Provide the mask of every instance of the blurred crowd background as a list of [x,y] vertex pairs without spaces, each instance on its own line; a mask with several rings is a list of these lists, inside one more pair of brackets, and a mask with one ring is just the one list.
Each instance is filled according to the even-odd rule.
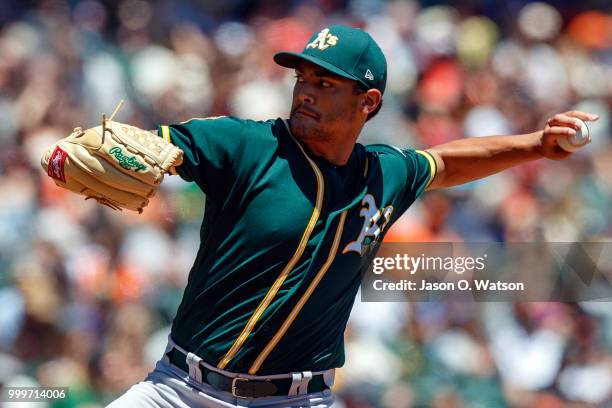
[[[145,128],[200,117],[226,115],[263,119],[288,115],[293,75],[272,63],[273,52],[301,49],[312,32],[333,23],[347,23],[368,30],[381,46],[389,61],[389,77],[383,110],[364,130],[361,143],[383,142],[422,148],[459,138],[539,130],[550,115],[575,108],[600,115],[599,121],[589,125],[594,142],[564,162],[538,161],[459,188],[425,194],[388,233],[388,241],[609,241],[612,237],[612,141],[610,135],[610,107],[612,92],[612,25],[608,0],[535,2],[479,0],[441,1],[321,0],[317,1],[170,0],[0,0],[0,386],[34,385],[70,387],[68,399],[46,407],[101,407],[145,376],[160,356],[198,244],[203,205],[201,192],[193,185],[170,176],[143,215],[115,212],[55,187],[38,164],[43,150],[77,126],[92,127],[123,98],[126,102],[116,119]],[[358,298],[346,336],[347,364],[337,374],[337,406],[351,408],[386,407],[539,407],[612,407],[612,308],[605,302],[531,303],[361,303]]]

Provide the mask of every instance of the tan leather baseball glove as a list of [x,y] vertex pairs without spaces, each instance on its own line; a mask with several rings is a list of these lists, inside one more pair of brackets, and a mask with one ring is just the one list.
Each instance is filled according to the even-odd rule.
[[153,133],[136,127],[109,120],[103,115],[102,125],[84,130],[76,127],[72,133],[49,148],[42,157],[41,164],[57,185],[97,201],[114,209],[127,209],[142,212],[162,181],[165,173],[175,174],[174,168],[182,163],[183,151]]

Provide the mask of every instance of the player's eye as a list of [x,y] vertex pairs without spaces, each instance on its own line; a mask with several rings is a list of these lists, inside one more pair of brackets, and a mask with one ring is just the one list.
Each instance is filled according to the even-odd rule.
[[333,85],[329,82],[325,80],[321,80],[320,82],[320,86],[324,88],[331,88],[332,86]]
[[298,74],[296,74],[295,73],[294,78],[296,78],[296,82],[300,83],[304,82],[304,80],[302,76]]

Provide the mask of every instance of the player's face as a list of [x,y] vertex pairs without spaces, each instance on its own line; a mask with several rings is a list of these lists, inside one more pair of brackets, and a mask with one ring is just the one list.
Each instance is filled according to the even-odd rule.
[[357,135],[363,125],[364,118],[360,116],[360,101],[355,82],[332,73],[309,62],[304,62],[295,70],[296,82],[294,88],[292,106],[290,116],[291,128],[294,135],[301,140],[331,138],[337,135],[343,135],[347,133],[347,129],[355,129]]

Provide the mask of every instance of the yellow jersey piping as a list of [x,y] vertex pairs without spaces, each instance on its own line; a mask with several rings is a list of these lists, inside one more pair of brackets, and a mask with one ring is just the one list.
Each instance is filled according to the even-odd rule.
[[327,259],[314,278],[311,282],[306,291],[294,307],[289,315],[279,330],[259,355],[249,370],[249,374],[255,374],[273,349],[284,335],[314,291],[334,260],[338,249],[341,238],[347,212],[345,210],[341,215],[336,231],[332,246]]
[[302,255],[313,231],[320,214],[322,206],[324,190],[324,181],[322,173],[316,164],[306,153],[301,145],[291,136],[309,163],[316,176],[317,186],[317,192],[315,205],[310,219],[304,231],[297,249],[288,263],[277,278],[249,320],[241,333],[226,354],[220,361],[217,366],[220,369],[224,369],[241,348],[254,328],[256,323],[269,305],[291,271]]
[[166,125],[162,125],[161,127],[163,139],[170,143],[172,143],[171,141],[169,127]]
[[435,160],[431,154],[426,151],[420,150],[416,150],[416,153],[420,154],[425,157],[428,161],[430,166],[430,177],[425,187],[426,189],[432,182],[437,172],[437,166]]

